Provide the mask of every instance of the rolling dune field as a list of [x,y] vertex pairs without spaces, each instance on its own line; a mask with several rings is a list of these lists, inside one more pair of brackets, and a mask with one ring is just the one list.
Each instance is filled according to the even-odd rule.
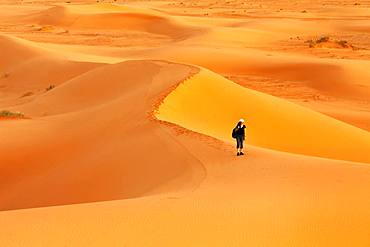
[[[370,247],[370,3],[366,1],[286,1],[257,0],[151,1],[120,0],[112,1],[0,0],[0,246],[265,246]],[[237,157],[231,132],[239,118],[244,118],[247,124],[245,155]]]

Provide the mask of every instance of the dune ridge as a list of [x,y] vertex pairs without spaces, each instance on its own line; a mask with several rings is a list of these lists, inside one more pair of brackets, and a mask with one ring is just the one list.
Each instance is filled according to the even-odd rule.
[[167,36],[177,40],[181,40],[191,36],[200,31],[200,29],[186,25],[169,16],[164,15],[152,10],[135,8],[131,7],[106,4],[97,4],[89,6],[81,5],[59,5],[24,18],[23,22],[30,22],[42,25],[49,25],[62,27],[73,30],[86,29],[91,29],[102,30],[106,29],[115,30],[122,30],[144,32]]
[[[328,94],[345,98],[354,98],[367,99],[370,95],[370,89],[369,82],[370,74],[366,68],[370,65],[368,61],[335,61],[328,59],[320,59],[309,57],[278,53],[268,53],[252,49],[243,49],[242,53],[237,48],[226,48],[222,50],[217,48],[193,46],[190,45],[179,50],[174,47],[155,51],[149,51],[150,56],[158,56],[165,60],[170,60],[175,62],[193,64],[203,67],[224,75],[249,75],[297,82],[303,85]],[[138,57],[146,57],[145,54]]]
[[[149,118],[155,99],[165,89],[185,79],[194,72],[194,68],[188,66],[156,61],[128,61],[120,64],[108,65],[95,69],[67,82],[33,101],[14,107],[32,118],[28,120],[3,122],[1,131],[2,139],[0,146],[5,154],[0,157],[0,169],[5,178],[1,181],[0,198],[1,210],[76,203],[137,197],[163,186],[163,191],[173,180],[184,181],[175,183],[174,188],[188,187],[198,183],[202,176],[201,163]],[[39,143],[48,143],[47,148]],[[158,149],[158,145],[167,148]],[[157,166],[150,166],[153,161]]]
[[0,93],[1,97],[0,102],[0,106],[6,107],[20,103],[27,99],[23,98],[24,95],[37,95],[46,91],[49,86],[57,86],[70,79],[102,65],[98,63],[68,61],[58,54],[34,45],[33,43],[7,35],[0,35],[0,52],[5,55],[0,57],[0,84],[3,89]]
[[27,59],[32,58],[39,56],[42,56],[42,52],[40,52],[28,45],[26,41],[7,35],[5,35],[1,34],[0,39],[0,46],[2,55],[0,61],[0,65],[5,69],[10,67]]
[[[338,159],[370,163],[370,158],[368,154],[370,150],[370,136],[368,132],[286,101],[242,87],[208,70],[202,69],[200,73],[184,83],[179,85],[177,89],[170,93],[158,109],[156,116],[161,120],[172,122],[189,129],[215,137],[227,142],[231,142],[230,133],[236,121],[240,118],[246,118],[248,127],[247,136],[247,142],[253,145],[289,152]],[[351,147],[347,143],[357,143]]]

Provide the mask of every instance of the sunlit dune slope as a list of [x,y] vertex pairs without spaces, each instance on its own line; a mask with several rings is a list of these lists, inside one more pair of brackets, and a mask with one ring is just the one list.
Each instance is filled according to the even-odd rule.
[[[143,61],[132,61],[98,68],[67,82],[40,96],[33,102],[13,108],[12,110],[20,110],[33,119],[18,121],[4,121],[0,130],[1,140],[0,172],[2,176],[0,184],[0,209],[12,209],[116,199],[136,197],[154,191],[184,188],[198,182],[203,172],[193,172],[195,168],[202,171],[200,163],[173,138],[168,135],[155,121],[151,120],[151,113],[158,97],[169,88],[185,79],[195,71],[192,67],[161,62]],[[52,117],[34,118],[39,115],[56,115]],[[173,185],[171,181],[176,181]]]
[[192,33],[201,29],[189,26],[173,17],[162,14],[153,10],[107,4],[96,4],[94,5],[60,5],[23,18],[23,22],[39,24],[40,25],[50,25],[62,27],[69,29],[85,29],[108,30],[120,30],[144,32],[167,36],[176,39],[181,39],[192,35]]
[[157,115],[159,119],[174,123],[189,129],[227,141],[231,141],[231,131],[239,118],[245,118],[247,126],[247,142],[254,145],[289,152],[338,159],[370,163],[370,136],[368,132],[281,99],[254,91],[240,86],[210,71],[202,69],[200,73],[180,85],[168,95],[158,109]]

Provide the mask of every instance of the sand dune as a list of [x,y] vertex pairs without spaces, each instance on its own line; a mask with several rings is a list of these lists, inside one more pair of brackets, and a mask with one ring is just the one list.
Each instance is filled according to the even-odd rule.
[[[330,118],[307,109],[280,99],[241,87],[207,70],[202,70],[201,72],[182,84],[167,97],[159,108],[157,115],[159,119],[175,123],[186,128],[230,142],[230,128],[240,116],[247,119],[248,131],[248,142],[255,145],[289,152],[369,163],[370,137],[368,132]],[[349,147],[348,143],[357,143]],[[212,128],[209,127],[212,122]]]
[[0,52],[5,55],[0,58],[1,74],[0,84],[3,89],[1,95],[0,105],[4,107],[8,105],[16,104],[19,100],[22,101],[26,99],[18,99],[25,95],[33,95],[45,92],[47,87],[60,85],[63,82],[100,65],[96,63],[89,63],[68,61],[56,55],[38,47],[33,46],[31,42],[9,36],[0,35]]
[[[121,99],[127,95],[132,97],[139,93],[142,93],[143,100],[148,103],[148,97],[154,97],[150,94],[160,95],[164,89],[165,90],[173,85],[175,85],[184,78],[188,77],[187,70],[192,71],[197,68],[179,65],[179,73],[176,69],[176,65],[167,65],[169,69],[174,69],[169,76],[165,66],[158,62],[159,66],[155,62],[135,61],[128,61],[126,62],[110,65],[106,65],[83,74],[65,82],[59,87],[39,97],[30,103],[15,107],[17,109],[28,113],[32,116],[45,116],[44,111],[48,115],[52,115],[85,110],[90,111],[97,107],[103,107],[110,104],[117,104]],[[148,115],[152,110],[148,104]],[[162,63],[166,66],[166,61]]]
[[[114,65],[109,65],[93,70],[50,91],[33,102],[18,107],[28,116],[63,114],[57,117],[5,122],[2,125],[1,133],[2,139],[0,143],[2,152],[7,155],[0,156],[1,172],[4,176],[1,182],[1,210],[63,204],[134,197],[142,195],[174,179],[186,180],[175,187],[182,186],[187,183],[187,177],[191,176],[190,184],[201,175],[191,175],[193,169],[199,169],[199,162],[149,118],[153,105],[164,90],[189,76],[193,69],[187,66],[156,62],[135,61]],[[108,80],[107,75],[113,76],[114,80]],[[159,150],[158,146],[167,147]],[[145,75],[139,71],[146,71]],[[47,147],[42,143],[48,143]]]
[[224,151],[231,148],[227,145],[215,145],[211,140],[189,134],[179,135],[169,129],[169,133],[204,164],[207,174],[206,179],[193,193],[164,193],[154,196],[125,200],[55,207],[0,212],[2,231],[1,243],[7,246],[15,246],[25,240],[30,246],[51,245],[60,246],[65,243],[74,246],[88,245],[93,246],[109,245],[114,246],[128,245],[139,246],[187,246],[192,245],[237,246],[243,245],[266,246],[363,246],[370,245],[367,226],[370,220],[368,191],[370,172],[368,165],[304,157],[251,148],[248,160],[234,158]]
[[[275,52],[263,52],[252,49],[243,49],[243,53],[240,53],[240,49],[234,48],[229,48],[222,50],[218,48],[194,46],[190,45],[186,46],[170,46],[165,48],[155,49],[142,49],[130,51],[119,51],[116,49],[98,49],[84,46],[76,47],[61,45],[42,44],[41,46],[51,51],[57,52],[60,49],[65,49],[65,54],[70,60],[92,62],[102,61],[111,63],[126,60],[126,56],[132,59],[150,59],[154,57],[175,62],[182,63],[193,64],[204,67],[225,75],[242,75],[257,76],[277,80],[289,81],[301,84],[308,89],[313,89],[326,94],[342,98],[367,99],[370,94],[370,87],[368,82],[370,78],[370,73],[366,68],[370,66],[368,61],[338,61],[330,59],[320,59],[304,56],[300,56]],[[183,41],[186,43],[191,43],[191,41]]]
[[[370,73],[364,68],[370,65],[368,61],[356,61],[357,66],[352,66],[345,62],[341,62],[277,53],[268,53],[245,48],[243,53],[239,53],[240,49],[234,49],[230,48],[221,50],[216,48],[194,47],[189,46],[181,49],[165,49],[153,52],[154,55],[177,62],[195,64],[212,70],[219,73],[233,75],[252,75],[284,80],[297,81],[308,87],[334,95],[349,98],[353,97],[366,98],[370,97],[370,89],[368,81],[364,78],[370,78]],[[140,56],[145,57],[146,55]]]
[[25,60],[30,58],[34,58],[38,56],[42,56],[42,52],[40,52],[33,48],[28,45],[23,45],[28,42],[18,39],[17,39],[13,37],[2,35],[0,37],[0,44],[2,56],[1,55],[0,65],[5,69],[10,67]]
[[[72,1],[0,0],[0,110],[24,113],[24,118],[2,118],[0,124],[0,246],[294,246],[369,246],[370,204],[370,137],[369,131],[370,59],[368,3],[343,0],[340,5],[331,1],[204,1],[145,1],[117,0],[114,4],[85,0]],[[247,144],[244,157],[236,157],[231,131],[240,117],[247,119]],[[357,49],[343,49],[330,45],[310,47],[308,42],[324,36],[341,44],[347,42]]]
[[156,11],[115,5],[105,4],[98,4],[89,6],[83,5],[62,5],[41,11],[41,12],[24,18],[23,22],[29,23],[33,23],[41,25],[50,25],[62,27],[69,29],[92,29],[101,30],[108,29],[112,30],[117,29],[131,31],[146,32],[168,36],[174,39],[183,39],[200,29],[184,25],[169,16],[165,16]]

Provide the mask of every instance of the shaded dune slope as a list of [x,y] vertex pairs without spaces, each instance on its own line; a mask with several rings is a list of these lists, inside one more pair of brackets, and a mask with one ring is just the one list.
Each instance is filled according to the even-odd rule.
[[134,61],[113,65],[108,65],[89,72],[50,91],[38,100],[18,107],[30,116],[36,116],[42,108],[44,115],[56,115],[47,117],[18,121],[4,122],[0,131],[1,136],[0,147],[3,154],[0,158],[0,170],[3,178],[0,183],[0,204],[1,210],[86,202],[137,197],[154,191],[171,189],[171,181],[177,181],[174,185],[177,189],[197,184],[203,175],[201,163],[174,139],[167,134],[157,122],[151,120],[150,112],[163,91],[185,79],[195,72],[193,67],[152,61]]
[[176,90],[172,91],[160,106],[157,113],[159,119],[171,122],[192,130],[212,136],[225,141],[230,141],[231,130],[237,120],[241,117],[246,118],[248,127],[247,136],[247,142],[254,145],[283,151],[336,159],[370,163],[370,134],[366,131],[281,99],[242,87],[208,70],[202,69],[202,71],[184,83],[180,84]]
[[10,68],[10,67],[20,63],[25,60],[32,58],[39,57],[37,56],[42,56],[42,52],[39,51],[28,45],[26,45],[27,41],[10,36],[1,34],[0,39],[0,47],[2,56],[0,58],[0,66],[4,69]]
[[11,98],[18,98],[25,93],[31,93],[35,94],[44,91],[46,87],[52,85],[56,86],[76,76],[84,73],[101,65],[97,63],[78,62],[65,60],[65,59],[39,47],[34,46],[32,42],[5,35],[0,35],[0,53],[4,55],[0,57],[0,84],[2,89],[1,92],[2,97],[1,101]]

